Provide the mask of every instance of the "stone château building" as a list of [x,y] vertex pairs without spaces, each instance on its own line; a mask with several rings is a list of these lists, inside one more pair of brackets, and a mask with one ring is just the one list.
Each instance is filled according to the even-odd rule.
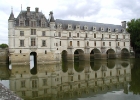
[[86,60],[91,58],[96,59],[117,58],[121,58],[123,57],[127,58],[129,57],[130,47],[130,35],[126,30],[126,21],[122,21],[122,25],[117,25],[98,23],[79,21],[68,20],[54,19],[53,14],[53,12],[50,12],[49,17],[49,19],[46,18],[42,12],[39,12],[39,8],[35,8],[35,11],[30,11],[30,6],[29,8],[28,6],[26,11],[21,11],[17,17],[16,19],[14,16],[13,11],[12,11],[8,20],[8,31],[9,47],[10,59],[12,63],[29,63],[30,59],[30,55],[34,54],[34,60],[39,63],[45,63],[50,62],[61,61],[61,56],[65,59],[69,60],[73,60],[74,56],[78,56],[80,60]]

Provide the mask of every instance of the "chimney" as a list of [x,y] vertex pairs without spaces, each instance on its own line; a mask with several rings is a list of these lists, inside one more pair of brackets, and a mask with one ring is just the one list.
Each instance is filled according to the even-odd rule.
[[120,22],[122,23],[122,26],[125,30],[126,28],[126,21],[124,21]]
[[36,7],[35,10],[36,14],[37,13],[39,12],[39,8]]
[[30,12],[30,7],[27,7],[27,12]]

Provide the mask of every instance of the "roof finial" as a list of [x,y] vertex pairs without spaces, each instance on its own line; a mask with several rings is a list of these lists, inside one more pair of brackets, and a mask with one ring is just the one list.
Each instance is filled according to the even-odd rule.
[[13,13],[13,7],[11,5],[11,13]]
[[22,3],[21,5],[21,12],[22,10]]

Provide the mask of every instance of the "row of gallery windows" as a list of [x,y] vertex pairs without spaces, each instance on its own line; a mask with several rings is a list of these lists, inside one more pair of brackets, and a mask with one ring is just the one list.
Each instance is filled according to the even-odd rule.
[[[36,29],[31,29],[31,35],[36,35]],[[24,36],[24,31],[20,31],[20,36]],[[46,36],[46,32],[44,31],[42,31],[42,36]],[[72,33],[70,31],[69,33],[69,37],[72,37]],[[61,37],[61,32],[59,32],[58,35],[58,37]],[[80,34],[78,32],[76,36],[79,37],[80,37]],[[85,37],[88,37],[88,34],[86,32]],[[111,38],[111,35],[109,33],[108,38]],[[95,39],[97,37],[95,33],[94,36]],[[104,34],[102,34],[102,38],[104,38]],[[125,39],[125,35],[123,35],[123,39]],[[116,35],[117,40],[118,39],[118,35]]]
[[[36,46],[36,39],[35,38],[31,38],[31,46]],[[25,46],[24,41],[25,40],[20,40],[20,47],[24,47]],[[47,46],[46,41],[47,40],[42,40],[42,46]],[[58,43],[56,43],[56,46],[61,46],[61,40],[58,45]],[[103,43],[102,41],[102,46],[107,46],[104,41]],[[77,41],[77,46],[80,46],[80,41]],[[69,45],[72,46],[73,46],[72,43],[72,41],[70,41]],[[87,46],[89,46],[89,42],[87,40]],[[94,43],[94,46],[96,46],[97,42],[96,44],[96,40]],[[117,46],[120,46],[120,42],[119,43],[118,41]],[[110,41],[109,44],[110,47],[112,45]],[[125,42],[123,42],[124,44],[125,47]],[[54,45],[55,47],[55,44]]]

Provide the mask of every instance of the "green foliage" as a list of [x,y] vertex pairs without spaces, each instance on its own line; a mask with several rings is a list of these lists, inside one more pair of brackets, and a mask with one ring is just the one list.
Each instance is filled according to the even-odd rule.
[[127,23],[128,28],[127,29],[128,32],[130,33],[131,45],[137,53],[137,50],[139,53],[140,49],[140,19],[133,19]]
[[9,46],[6,44],[0,44],[0,48],[7,48]]

